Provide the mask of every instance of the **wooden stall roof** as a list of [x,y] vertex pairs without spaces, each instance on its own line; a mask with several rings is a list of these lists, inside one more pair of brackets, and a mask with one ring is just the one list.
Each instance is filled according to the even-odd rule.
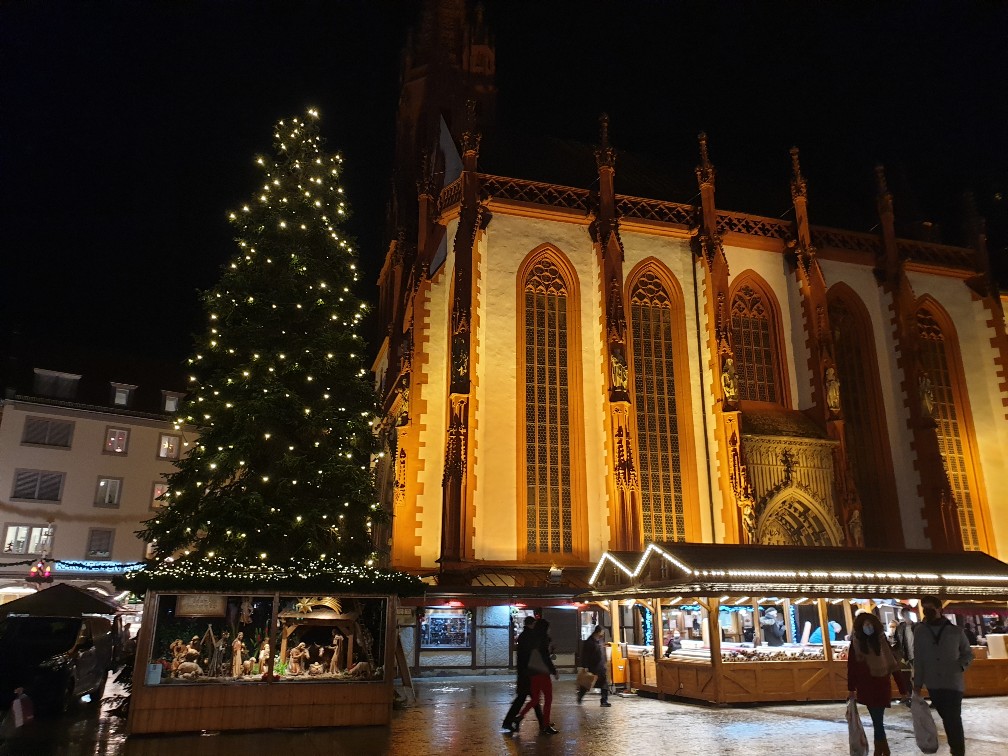
[[460,600],[467,606],[480,606],[522,602],[532,606],[574,602],[577,595],[589,589],[588,577],[591,572],[592,566],[566,566],[552,571],[550,565],[478,562],[455,566],[451,571],[432,572],[422,578],[428,589],[423,595],[402,599],[402,604],[408,606],[428,606],[450,600]]
[[606,552],[599,560],[589,580],[592,589],[578,597],[584,600],[637,597],[749,595],[828,597],[913,596],[931,594],[948,600],[998,602],[1008,601],[1008,565],[979,551],[944,553],[922,550],[885,550],[819,547],[800,547],[666,542],[649,544],[643,552]]

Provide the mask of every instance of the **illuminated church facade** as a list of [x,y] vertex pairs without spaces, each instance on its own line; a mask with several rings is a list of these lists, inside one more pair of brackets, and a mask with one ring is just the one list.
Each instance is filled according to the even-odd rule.
[[589,567],[606,551],[638,551],[650,541],[982,550],[1004,560],[1008,551],[1008,482],[1008,351],[1002,299],[990,271],[982,222],[968,248],[898,238],[895,202],[881,167],[876,170],[878,232],[868,233],[819,227],[797,149],[780,158],[790,169],[792,213],[780,220],[722,208],[717,205],[716,147],[700,134],[694,183],[699,199],[683,203],[621,191],[621,158],[602,119],[591,165],[592,181],[578,187],[503,173],[484,165],[494,114],[494,45],[480,17],[467,18],[463,2],[432,3],[404,56],[395,178],[390,213],[392,237],[378,283],[384,340],[374,366],[382,403],[379,487],[392,519],[383,538],[393,567],[465,582],[481,568],[522,570]]

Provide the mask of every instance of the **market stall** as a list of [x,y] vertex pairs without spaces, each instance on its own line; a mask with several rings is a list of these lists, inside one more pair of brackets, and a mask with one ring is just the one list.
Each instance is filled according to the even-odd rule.
[[146,593],[144,618],[138,638],[127,729],[130,734],[373,725],[387,724],[391,716],[396,650],[395,613],[399,594],[414,594],[421,584],[410,576],[348,567],[314,574],[261,570],[247,575],[214,573],[212,567],[194,566],[187,572],[165,570],[151,578],[132,576],[129,587]]
[[[886,625],[902,606],[913,608],[923,595],[937,595],[948,608],[948,616],[955,622],[952,606],[1005,607],[1008,600],[1008,565],[980,552],[941,554],[933,552],[675,543],[650,544],[642,553],[604,553],[589,582],[594,589],[580,598],[609,608],[613,640],[628,660],[628,686],[656,694],[723,703],[844,699],[847,694],[846,671],[847,637],[857,611],[874,611]],[[994,658],[978,646],[975,661],[966,673],[966,695],[1008,695],[1008,659]]]

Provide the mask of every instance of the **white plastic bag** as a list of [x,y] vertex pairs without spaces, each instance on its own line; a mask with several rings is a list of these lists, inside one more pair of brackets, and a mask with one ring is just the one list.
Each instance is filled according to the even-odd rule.
[[938,752],[939,744],[936,726],[928,704],[915,692],[912,697],[911,710],[915,740],[919,749],[924,753],[931,754]]
[[869,752],[867,737],[858,712],[856,700],[854,698],[850,698],[847,705],[846,718],[848,723],[849,737],[850,756],[868,756]]

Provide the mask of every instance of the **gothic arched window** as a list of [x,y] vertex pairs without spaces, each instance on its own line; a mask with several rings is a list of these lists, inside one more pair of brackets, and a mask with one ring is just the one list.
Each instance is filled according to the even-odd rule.
[[978,517],[979,503],[969,439],[966,433],[966,424],[969,420],[968,411],[960,397],[961,367],[949,348],[945,331],[940,324],[936,313],[925,307],[917,311],[919,357],[922,370],[930,382],[934,397],[933,415],[939,447],[953,493],[959,506],[959,517],[964,549],[977,550],[982,547]]
[[572,419],[572,402],[578,401],[571,375],[571,361],[579,357],[570,344],[574,312],[569,294],[569,284],[556,262],[547,255],[541,255],[527,268],[522,287],[522,308],[524,388],[524,426],[525,548],[530,558],[540,554],[543,558],[572,557],[576,551],[573,495],[575,467],[572,451],[572,437],[575,431]]
[[674,360],[686,357],[675,353],[673,335],[673,306],[668,292],[659,278],[650,272],[645,272],[634,283],[630,293],[630,317],[633,370],[633,392],[635,405],[643,536],[644,542],[685,540],[687,534],[683,500],[683,488]]
[[828,291],[829,321],[833,337],[836,367],[840,382],[840,393],[847,457],[862,506],[865,544],[875,548],[903,546],[902,528],[880,383],[874,338],[869,315],[863,304],[854,292],[842,284],[837,284]]
[[748,281],[744,281],[734,292],[731,302],[730,319],[735,365],[739,380],[739,399],[775,403],[783,403],[782,382],[779,366],[775,306],[769,295]]

